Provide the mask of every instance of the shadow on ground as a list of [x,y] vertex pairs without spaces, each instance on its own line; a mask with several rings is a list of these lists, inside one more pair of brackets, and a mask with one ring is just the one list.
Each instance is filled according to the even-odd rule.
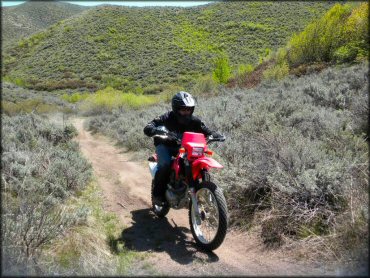
[[[203,251],[197,247],[192,237],[190,230],[186,227],[180,227],[176,225],[176,219],[157,218],[150,209],[141,209],[139,210],[131,211],[133,223],[132,227],[122,230],[121,237],[115,241],[123,241],[126,247],[129,249],[137,251],[167,252],[173,260],[181,264],[188,264],[196,260],[206,262],[217,262],[219,259],[215,253]],[[172,225],[168,222],[171,221]]]

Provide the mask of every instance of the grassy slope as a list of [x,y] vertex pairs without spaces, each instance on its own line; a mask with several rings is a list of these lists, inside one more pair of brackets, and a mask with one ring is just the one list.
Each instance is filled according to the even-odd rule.
[[88,87],[93,89],[111,84],[120,89],[126,89],[138,86],[145,87],[156,84],[171,84],[188,85],[198,76],[209,72],[212,67],[212,60],[221,50],[228,54],[233,65],[244,63],[256,63],[267,48],[275,49],[283,45],[292,34],[301,30],[313,19],[324,13],[333,3],[253,2],[230,2],[228,3],[216,3],[196,8],[132,8],[113,6],[98,7],[85,12],[79,16],[60,22],[43,32],[5,52],[5,74],[13,77],[19,77],[42,89]]
[[47,113],[54,113],[59,111],[63,111],[65,113],[69,113],[73,111],[73,104],[67,102],[60,98],[60,96],[57,92],[37,91],[26,89],[7,82],[3,82],[1,86],[2,91],[2,95],[1,104],[2,113],[12,116],[22,112],[34,112],[42,114]]
[[86,7],[66,3],[50,2],[46,3],[44,2],[25,2],[27,3],[12,7],[2,7],[1,11],[2,13],[2,22],[3,26],[2,31],[2,36],[3,46],[6,46],[22,38],[42,30],[59,21],[77,14],[89,8]]

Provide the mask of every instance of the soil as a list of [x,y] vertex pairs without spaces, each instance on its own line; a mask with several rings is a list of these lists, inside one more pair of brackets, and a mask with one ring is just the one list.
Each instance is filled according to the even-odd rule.
[[197,248],[190,231],[187,209],[175,210],[171,209],[168,215],[162,219],[157,218],[151,210],[150,194],[151,178],[148,166],[146,161],[138,161],[135,154],[116,147],[113,141],[99,134],[92,134],[83,128],[84,119],[76,118],[71,120],[79,132],[77,140],[85,157],[92,163],[97,181],[103,192],[104,209],[117,215],[124,226],[120,240],[124,241],[127,248],[147,254],[141,262],[136,263],[133,267],[134,274],[141,275],[197,276],[212,275],[260,275],[264,276],[281,275],[342,275],[341,271],[335,268],[298,259],[278,249],[267,249],[263,244],[256,233],[244,233],[230,229],[222,245],[213,252],[205,252]]
[[273,64],[273,61],[268,61],[262,63],[255,68],[251,73],[244,76],[239,82],[239,85],[237,79],[231,79],[226,86],[226,87],[231,88],[238,86],[242,88],[250,89],[255,87],[260,84],[263,76],[263,72],[269,67]]

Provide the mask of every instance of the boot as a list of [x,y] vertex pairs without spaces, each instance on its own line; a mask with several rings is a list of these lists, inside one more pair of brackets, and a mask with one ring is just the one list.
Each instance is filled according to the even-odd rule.
[[154,196],[153,194],[153,201],[154,205],[161,206],[163,206],[164,205],[166,201],[164,197],[160,196]]
[[153,201],[155,202],[162,203],[166,201],[165,196],[166,189],[166,185],[168,180],[168,170],[166,169],[158,169],[158,171],[156,173],[154,180],[153,197]]

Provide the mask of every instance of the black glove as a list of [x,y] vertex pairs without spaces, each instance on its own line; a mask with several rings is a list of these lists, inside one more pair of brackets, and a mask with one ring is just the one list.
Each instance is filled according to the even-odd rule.
[[222,142],[225,141],[226,137],[225,139],[225,136],[217,132],[212,132],[211,137],[213,138],[210,138],[215,140],[213,141],[218,141]]
[[212,132],[211,136],[216,139],[217,138],[221,138],[222,136],[220,133],[216,132]]
[[177,140],[178,138],[177,134],[174,132],[168,132],[167,135],[169,140]]
[[165,128],[160,127],[158,127],[154,129],[154,131],[153,135],[164,135],[168,133],[169,132],[164,129]]

